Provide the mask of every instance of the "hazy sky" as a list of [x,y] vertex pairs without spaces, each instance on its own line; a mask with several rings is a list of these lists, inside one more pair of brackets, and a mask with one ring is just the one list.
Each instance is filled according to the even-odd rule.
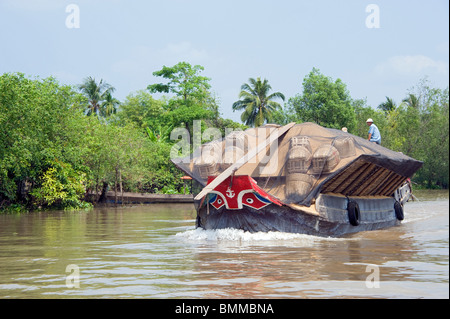
[[280,91],[288,98],[302,92],[302,79],[315,67],[335,80],[339,77],[346,84],[353,98],[367,98],[369,106],[376,107],[388,96],[399,104],[410,89],[426,76],[433,86],[443,88],[449,86],[449,0],[408,1],[349,0],[337,1],[259,0],[166,0],[162,1],[116,0],[0,0],[0,72],[21,72],[31,76],[47,77],[54,76],[63,84],[79,84],[87,75],[102,79],[116,88],[115,97],[122,101],[126,96],[162,80],[151,75],[164,65],[171,66],[181,61],[205,66],[204,75],[211,78],[212,89],[220,100],[220,111],[224,117],[239,121],[240,114],[231,112],[231,104],[237,100],[241,85],[251,77],[267,78],[275,91]]

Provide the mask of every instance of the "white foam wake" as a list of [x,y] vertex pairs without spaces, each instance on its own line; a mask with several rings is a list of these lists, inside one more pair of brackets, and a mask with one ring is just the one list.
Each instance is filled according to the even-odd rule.
[[312,244],[319,241],[328,240],[341,240],[337,238],[326,238],[309,235],[292,233],[276,232],[260,232],[252,233],[241,230],[228,228],[227,229],[209,230],[205,230],[201,228],[196,228],[198,229],[184,231],[176,234],[176,236],[191,242],[221,242],[228,241],[252,243],[277,242],[295,242],[305,244]]

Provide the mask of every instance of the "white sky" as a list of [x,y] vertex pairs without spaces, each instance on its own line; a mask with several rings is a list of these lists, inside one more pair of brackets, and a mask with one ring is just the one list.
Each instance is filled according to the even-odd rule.
[[[212,89],[219,98],[223,117],[240,122],[240,114],[231,112],[231,104],[237,100],[241,85],[251,77],[267,78],[274,91],[280,91],[288,98],[302,92],[302,79],[316,66],[324,75],[341,79],[347,86],[353,99],[367,97],[368,104],[375,108],[389,96],[399,104],[410,89],[426,76],[433,86],[443,88],[449,86],[449,0],[406,1],[352,0],[339,1],[259,0],[166,0],[162,1],[116,0],[0,0],[0,72],[22,72],[30,76],[47,77],[53,75],[63,84],[79,84],[87,75],[102,79],[116,88],[115,97],[122,101],[129,94],[163,80],[151,74],[165,65],[170,66],[182,61],[205,66],[204,75],[211,78]],[[370,3],[379,7],[379,28],[368,28],[365,21],[374,13],[365,11]],[[67,28],[66,20],[74,21],[65,8],[74,3],[79,9],[79,28]]]

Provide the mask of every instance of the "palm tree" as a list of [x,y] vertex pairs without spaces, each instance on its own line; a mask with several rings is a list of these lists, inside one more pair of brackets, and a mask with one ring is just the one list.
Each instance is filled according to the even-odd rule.
[[407,107],[413,107],[411,108],[419,110],[420,102],[418,97],[417,97],[413,94],[409,94],[409,96],[401,101],[405,103],[409,106]]
[[248,79],[250,84],[245,83],[241,87],[241,91],[239,95],[240,100],[233,103],[232,107],[233,111],[240,110],[244,110],[241,116],[241,119],[246,125],[258,127],[272,120],[273,112],[281,108],[280,104],[274,101],[275,98],[281,98],[284,102],[285,97],[282,93],[276,92],[268,95],[269,91],[272,89],[267,80],[262,81],[259,77],[256,80],[252,78]]
[[391,98],[387,97],[386,96],[386,101],[382,103],[378,106],[378,109],[380,109],[387,113],[391,111],[396,109],[397,108],[396,104]]
[[[101,79],[98,85],[93,77],[89,77],[84,80],[83,84],[79,85],[79,89],[85,96],[88,99],[89,103],[86,114],[89,115],[95,114],[100,117],[106,113],[101,111],[102,107],[102,102],[106,100],[107,96],[111,94],[115,89],[110,85],[106,83]],[[110,96],[111,100],[113,98]]]
[[100,111],[100,115],[104,117],[107,117],[117,112],[117,108],[120,103],[117,99],[112,97],[112,92],[113,91],[109,90],[104,92],[104,100],[101,105]]

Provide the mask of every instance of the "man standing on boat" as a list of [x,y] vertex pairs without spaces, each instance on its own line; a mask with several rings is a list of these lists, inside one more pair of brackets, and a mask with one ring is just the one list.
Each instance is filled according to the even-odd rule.
[[368,140],[372,142],[374,142],[378,144],[381,144],[381,135],[378,128],[374,123],[373,125],[373,121],[370,117],[366,122],[369,127],[370,127],[368,133]]

